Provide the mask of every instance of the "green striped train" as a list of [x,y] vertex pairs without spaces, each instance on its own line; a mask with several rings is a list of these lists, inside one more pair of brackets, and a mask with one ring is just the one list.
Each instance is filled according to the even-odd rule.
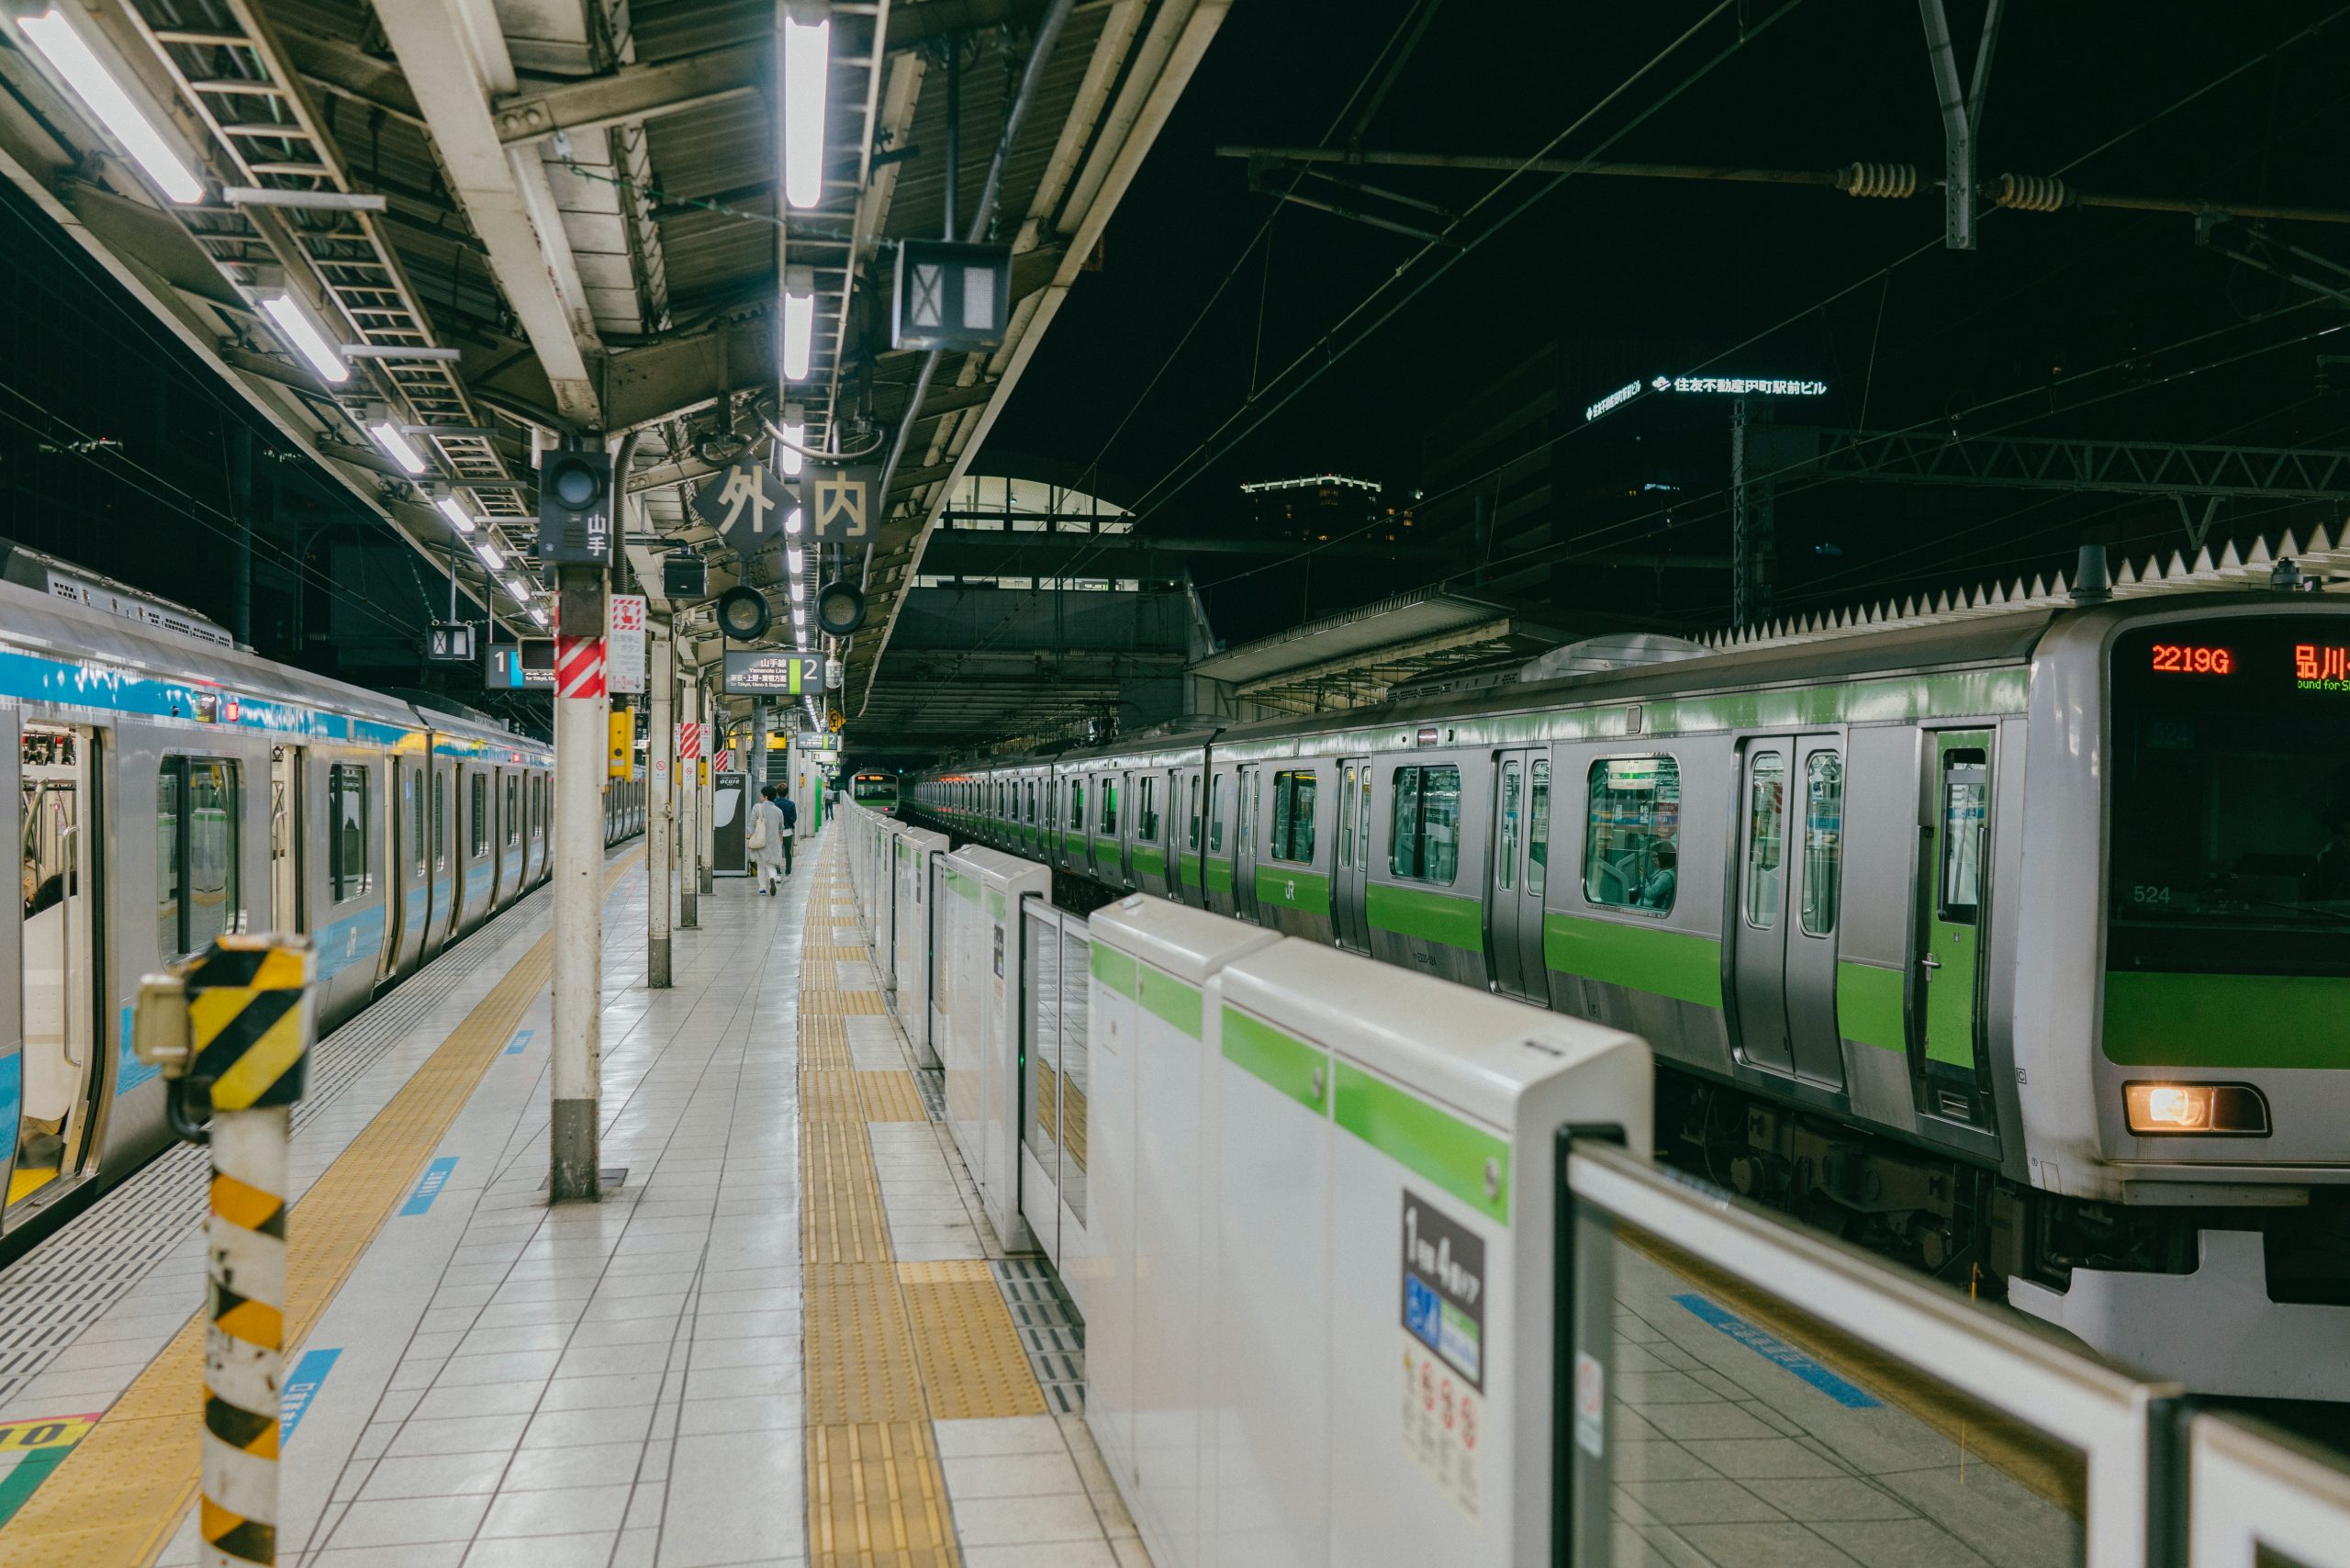
[[[0,1256],[13,1256],[169,1145],[162,1081],[132,1049],[133,1007],[141,976],[199,952],[222,935],[285,929],[316,944],[319,1029],[334,1028],[546,880],[551,843],[552,753],[546,745],[454,705],[370,692],[258,658],[196,612],[0,540],[0,796],[16,803],[21,897],[0,903]],[[607,843],[643,830],[643,785],[614,779],[605,792]]]
[[1575,645],[1527,666],[1408,689],[1382,707],[1270,722],[1185,723],[1104,746],[1010,758],[909,779],[910,811],[1106,888],[1152,892],[1641,1033],[1665,1066],[1656,1147],[1729,1184],[1958,1282],[1977,1281],[2116,1358],[2215,1392],[2350,1399],[2350,603],[2303,593],[2221,591],[1988,609],[1709,647],[1655,637]]

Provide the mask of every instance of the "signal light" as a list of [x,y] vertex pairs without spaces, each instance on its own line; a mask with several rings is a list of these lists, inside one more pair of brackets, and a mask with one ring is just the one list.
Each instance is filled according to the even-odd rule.
[[722,631],[729,637],[747,644],[766,634],[773,615],[763,594],[746,586],[739,586],[726,591],[718,600],[717,616]]
[[599,450],[564,447],[542,454],[539,481],[539,530],[536,555],[548,564],[610,566],[613,556],[612,463],[610,454]]

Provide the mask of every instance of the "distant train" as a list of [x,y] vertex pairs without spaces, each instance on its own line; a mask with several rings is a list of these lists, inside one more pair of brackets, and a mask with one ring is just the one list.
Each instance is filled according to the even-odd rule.
[[[318,945],[320,1031],[333,1027],[546,878],[553,756],[547,746],[474,718],[414,706],[259,659],[193,614],[15,547],[0,581],[0,760],[19,807],[20,895],[0,920],[0,1124],[7,1179],[0,1237],[24,1238],[73,1192],[118,1182],[167,1141],[162,1081],[131,1050],[132,1006],[140,978],[229,932],[295,928]],[[642,830],[643,786],[615,781],[606,792],[608,843]]]
[[2216,1392],[2350,1399],[2350,601],[2301,594],[2223,592],[2016,608],[1781,639],[1726,653],[1665,638],[1563,651],[1528,667],[1358,711],[1179,733],[933,774],[910,788],[912,808],[959,833],[1107,886],[1157,893],[1640,1033],[1667,1071],[1656,1147],[1750,1193],[1961,1282],[1972,1274],[2108,1353]]
[[851,797],[856,802],[875,810],[885,811],[892,809],[900,802],[900,782],[897,774],[868,770],[856,773],[851,779]]

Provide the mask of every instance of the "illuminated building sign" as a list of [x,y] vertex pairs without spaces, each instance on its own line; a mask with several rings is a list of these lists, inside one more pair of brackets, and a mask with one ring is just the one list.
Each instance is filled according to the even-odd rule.
[[1586,409],[1586,421],[1595,420],[1639,394],[1642,384],[1637,379],[1613,391]]
[[2299,689],[2305,690],[2350,692],[2350,647],[2298,643],[2294,649],[2295,677]]
[[1655,390],[1691,393],[1814,397],[1824,396],[1829,389],[1825,382],[1810,380],[1703,375],[1657,376],[1650,384]]
[[2235,672],[2235,659],[2228,648],[2204,645],[2156,643],[2152,645],[2152,669],[2157,672],[2217,675],[2224,676]]
[[1251,495],[1294,489],[1329,487],[1356,489],[1374,493],[1382,487],[1377,481],[1326,473],[1322,475],[1241,484],[1242,494]]

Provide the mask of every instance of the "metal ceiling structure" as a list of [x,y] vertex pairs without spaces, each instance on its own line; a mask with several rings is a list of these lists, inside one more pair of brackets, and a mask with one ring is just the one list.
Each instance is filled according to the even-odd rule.
[[[20,27],[0,27],[0,169],[276,429],[432,561],[468,556],[467,595],[509,622],[537,600],[532,580],[504,588],[458,543],[453,510],[510,558],[532,549],[534,453],[561,440],[600,440],[625,457],[627,567],[677,622],[688,664],[713,663],[721,647],[709,610],[661,604],[658,557],[681,543],[711,556],[713,591],[746,579],[783,599],[785,574],[735,560],[690,511],[691,490],[742,451],[764,451],[787,403],[803,408],[810,449],[889,454],[883,522],[869,551],[843,566],[868,589],[869,621],[845,646],[847,714],[862,711],[943,498],[973,457],[1218,27],[1225,0],[9,0],[13,14],[62,15],[203,188],[175,201]],[[1001,349],[962,355],[892,352],[888,294],[897,241],[941,236],[949,212],[946,77],[959,74],[958,229],[1013,247],[1011,326]],[[782,199],[779,40],[787,14],[830,22],[822,196],[807,208]],[[811,373],[787,384],[781,375],[781,294],[788,285],[816,296]],[[264,307],[283,292],[339,350],[349,375],[330,382]],[[427,471],[404,472],[383,425],[417,447]]]

